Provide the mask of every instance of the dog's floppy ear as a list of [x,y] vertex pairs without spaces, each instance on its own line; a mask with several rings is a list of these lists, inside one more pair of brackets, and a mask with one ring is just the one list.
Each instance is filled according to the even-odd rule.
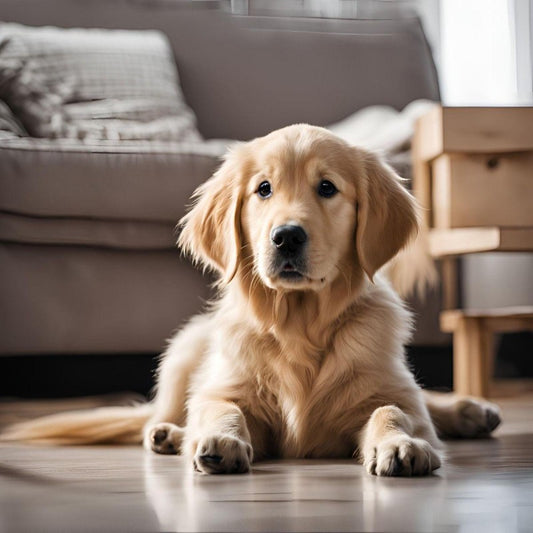
[[400,183],[400,178],[391,168],[372,153],[357,149],[359,160],[363,162],[362,175],[358,176],[356,245],[359,260],[363,269],[371,280],[377,270],[385,264],[397,254],[417,232],[418,228],[416,205],[415,200]]
[[236,274],[241,250],[241,227],[240,222],[241,200],[241,181],[240,177],[242,170],[238,156],[230,152],[222,165],[209,180],[199,187],[193,195],[194,203],[192,209],[180,220],[181,232],[177,244],[197,262],[220,273],[221,277],[219,282],[223,285],[229,283]]

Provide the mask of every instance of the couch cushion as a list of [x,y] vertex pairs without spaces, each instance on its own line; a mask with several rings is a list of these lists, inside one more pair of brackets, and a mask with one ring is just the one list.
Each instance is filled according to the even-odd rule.
[[78,141],[23,138],[3,140],[0,144],[0,210],[33,216],[101,218],[115,220],[160,221],[174,224],[183,214],[190,197],[195,188],[210,176],[219,164],[220,156],[225,150],[225,143],[182,143],[126,142],[114,143],[106,141],[88,144]]
[[[287,125],[300,122],[326,126],[370,105],[383,104],[401,109],[414,100],[422,98],[438,100],[439,95],[435,69],[419,20],[415,17],[395,20],[365,20],[309,19],[274,17],[240,17],[235,21],[241,26],[237,32],[228,26],[225,35],[216,34],[210,37],[212,48],[210,61],[216,65],[217,80],[209,80],[213,75],[207,68],[195,72],[197,84],[189,100],[197,115],[201,131],[206,136],[249,139]],[[169,34],[174,44],[179,64],[192,66],[198,63],[208,44],[192,47],[190,53],[180,52],[182,35]],[[214,89],[222,96],[224,105],[211,96]]]
[[35,28],[9,23],[0,25],[0,93],[34,136],[54,138],[127,139],[154,139],[199,141],[201,137],[196,128],[194,115],[184,101],[172,52],[164,35],[156,31],[132,31],[89,29],[64,29],[52,27]]
[[166,250],[175,248],[176,236],[175,225],[170,223],[111,220],[80,218],[52,217],[36,217],[0,212],[0,241],[27,244],[68,245],[98,246],[107,248],[135,250]]

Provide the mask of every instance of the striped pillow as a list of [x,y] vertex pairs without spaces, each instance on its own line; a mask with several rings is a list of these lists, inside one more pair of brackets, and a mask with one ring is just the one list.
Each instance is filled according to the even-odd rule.
[[14,115],[6,103],[0,100],[0,139],[18,137],[24,137],[29,135],[24,129],[21,123]]
[[[202,138],[197,130],[195,116],[184,100],[179,84],[179,78],[171,49],[166,38],[161,32],[149,30],[143,31],[90,29],[64,29],[52,27],[34,28],[10,23],[0,24],[0,87],[5,87],[5,65],[16,67],[17,76],[10,78],[10,90],[3,97],[31,134],[38,136],[89,139],[150,139],[180,141],[198,141]],[[46,105],[40,105],[30,118],[19,115],[21,109],[33,106],[44,99]],[[48,105],[47,96],[52,96],[55,105]],[[59,110],[61,121],[56,117]]]

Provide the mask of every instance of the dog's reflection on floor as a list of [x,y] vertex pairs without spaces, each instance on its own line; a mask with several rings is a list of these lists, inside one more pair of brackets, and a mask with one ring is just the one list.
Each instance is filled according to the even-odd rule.
[[[176,456],[164,456],[147,453],[144,462],[146,496],[159,521],[161,531],[205,531],[234,530],[243,524],[248,524],[255,519],[255,506],[249,504],[259,498],[254,480],[258,478],[253,475],[245,475],[207,476],[196,473],[186,465],[183,458]],[[243,505],[245,501],[248,505]]]
[[[181,464],[184,460],[177,456],[161,456],[146,452],[144,459],[144,475],[145,491],[149,502],[153,508],[159,521],[161,531],[175,531],[182,530],[195,531],[199,529],[198,514],[203,504],[205,513],[205,495],[201,489],[197,490],[194,486],[194,474],[191,469],[183,473]],[[176,470],[176,475],[169,475],[172,470]]]
[[400,516],[402,524],[410,525],[415,529],[431,530],[439,525],[439,516],[446,512],[450,502],[446,502],[446,480],[438,476],[422,479],[392,479],[369,476],[361,466],[351,461],[301,461],[277,463],[257,463],[250,475],[205,476],[194,472],[184,464],[185,459],[175,456],[164,456],[147,453],[144,460],[145,489],[148,500],[156,514],[162,531],[195,531],[306,530],[315,531],[338,530],[381,530],[393,527]]

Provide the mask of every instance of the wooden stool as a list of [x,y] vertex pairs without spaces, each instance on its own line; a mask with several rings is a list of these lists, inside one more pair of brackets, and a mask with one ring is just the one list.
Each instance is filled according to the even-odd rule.
[[533,211],[531,201],[533,194],[533,106],[522,107],[436,107],[420,118],[416,125],[412,148],[413,162],[413,191],[423,209],[423,222],[429,230],[430,253],[442,262],[443,311],[441,315],[441,329],[453,333],[454,363],[454,390],[460,393],[487,397],[493,364],[493,333],[533,329],[533,307],[482,310],[459,310],[457,257],[466,254],[485,252],[533,252]]
[[490,382],[493,371],[493,334],[526,330],[533,330],[533,306],[483,310],[453,310],[443,311],[440,316],[440,324],[443,331],[453,333],[453,379],[455,392],[467,395],[486,397],[490,396]]

